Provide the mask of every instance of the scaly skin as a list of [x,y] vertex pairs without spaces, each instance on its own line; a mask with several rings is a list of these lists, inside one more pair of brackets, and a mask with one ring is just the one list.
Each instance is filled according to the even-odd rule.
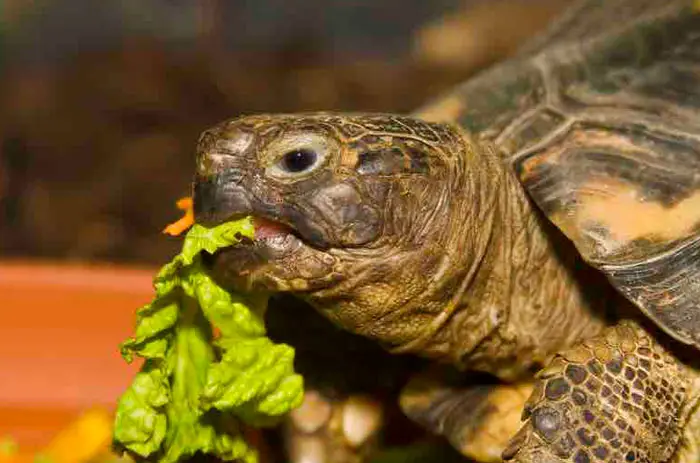
[[[241,289],[291,292],[304,299],[337,326],[378,341],[394,352],[411,353],[450,363],[463,370],[478,370],[490,373],[507,382],[526,379],[533,368],[544,366],[554,355],[580,343],[596,355],[606,320],[609,305],[615,302],[606,286],[580,262],[575,251],[534,209],[511,170],[488,145],[480,146],[458,128],[399,116],[310,114],[245,117],[222,124],[204,134],[199,147],[194,209],[199,222],[216,222],[247,214],[286,225],[290,230],[262,237],[249,244],[220,253],[213,259],[213,272],[221,282]],[[676,404],[664,408],[665,416],[674,417],[673,436],[681,435],[694,404],[696,372],[667,354],[675,380],[687,384]],[[640,445],[653,462],[665,461],[677,449],[662,426],[632,420]],[[549,439],[534,439],[528,423],[506,455],[522,462],[540,461],[538,455],[556,454]],[[621,345],[656,342],[631,330],[612,329]],[[312,151],[314,161],[297,170],[288,168],[287,154]],[[605,397],[598,391],[589,396],[595,407],[604,407]],[[565,422],[556,431],[575,433],[574,421]],[[650,381],[662,381],[650,372]],[[628,411],[614,410],[621,418]]]
[[557,355],[547,368],[538,373],[537,387],[525,406],[524,417],[526,422],[504,453],[504,457],[519,462],[547,462],[626,461],[647,462],[698,461],[697,411],[700,381],[698,371],[682,363],[644,329],[634,322],[625,321],[610,328],[603,334]]
[[[345,116],[316,114],[297,116],[255,116],[227,122],[204,135],[199,154],[199,194],[194,193],[199,222],[250,213],[288,224],[302,237],[301,247],[279,259],[263,245],[235,249],[220,256],[217,267],[238,287],[297,293],[328,318],[345,329],[382,342],[396,352],[409,352],[492,373],[506,380],[516,378],[558,350],[602,330],[606,299],[587,295],[576,269],[577,256],[534,210],[514,176],[491,150],[479,148],[457,128],[394,116]],[[294,182],[265,178],[266,164],[277,159],[276,143],[289,150],[309,133],[326,141],[333,151],[326,167]],[[369,152],[380,152],[387,173],[358,173],[361,156]],[[211,143],[234,145],[250,138],[250,145],[242,152],[229,156]],[[230,173],[241,179],[238,190],[230,189]],[[278,134],[291,133],[291,142]],[[395,167],[396,158],[408,165]],[[351,124],[353,133],[345,134]]]
[[438,366],[413,377],[402,392],[400,399],[400,406],[404,413],[415,422],[439,435],[444,436],[452,446],[473,460],[479,462],[496,463],[501,461],[501,455],[509,440],[520,429],[520,419],[525,404],[533,389],[532,381],[509,384],[495,384],[488,382],[479,382],[464,374],[458,375],[443,370],[444,367]]

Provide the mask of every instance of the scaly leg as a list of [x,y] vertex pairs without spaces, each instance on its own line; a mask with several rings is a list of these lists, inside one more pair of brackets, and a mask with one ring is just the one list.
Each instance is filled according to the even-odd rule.
[[[610,328],[601,335],[556,356],[549,365],[539,373],[536,387],[525,408],[523,416],[526,421],[504,453],[504,459],[522,463],[577,462],[663,462],[700,461],[700,456],[689,454],[698,450],[698,396],[700,383],[698,370],[679,360],[636,323],[627,321]],[[691,347],[686,347],[686,353],[695,353]]]
[[441,369],[427,371],[412,379],[402,392],[400,403],[402,411],[414,421],[433,433],[444,436],[461,454],[481,463],[495,463],[501,461],[501,455],[511,436],[519,429],[522,409],[533,388],[533,383],[507,384],[461,384],[458,374],[452,378]]

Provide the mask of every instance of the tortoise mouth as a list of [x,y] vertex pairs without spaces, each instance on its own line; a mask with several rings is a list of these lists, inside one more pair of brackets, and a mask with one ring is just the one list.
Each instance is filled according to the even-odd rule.
[[254,238],[251,244],[257,247],[266,247],[279,249],[283,247],[291,251],[303,246],[318,251],[323,251],[327,249],[325,246],[320,246],[316,243],[306,239],[303,233],[302,233],[293,226],[281,221],[259,215],[253,215],[254,234]]
[[318,250],[326,250],[330,244],[323,229],[313,222],[305,211],[291,205],[277,201],[269,202],[256,197],[239,185],[233,183],[223,174],[197,179],[194,185],[194,212],[196,221],[206,225],[215,225],[253,215],[254,224],[256,229],[254,243],[263,244],[271,240],[278,241],[285,236],[292,236],[309,246]]
[[284,223],[259,216],[253,216],[253,222],[255,233],[255,241],[262,241],[278,239],[287,235],[293,235],[297,238],[303,241],[303,240],[294,229],[294,228]]
[[302,292],[323,284],[323,281],[333,269],[335,259],[328,253],[310,244],[291,226],[274,220],[257,216],[253,216],[255,230],[254,239],[244,239],[236,245],[220,249],[212,255],[208,255],[204,261],[213,277],[225,286],[241,290],[257,290],[277,292],[287,292],[291,291]]
[[[324,245],[320,245],[313,240],[307,239],[304,234],[292,225],[263,215],[253,214],[252,216],[254,231],[253,239],[245,238],[234,246],[224,248],[216,252],[214,256],[226,255],[230,263],[233,258],[240,260],[240,264],[233,266],[238,268],[245,273],[246,268],[268,264],[273,265],[278,264],[282,261],[303,260],[298,254],[310,253],[317,254],[326,254],[330,248]],[[232,215],[226,220],[235,220],[242,217],[239,215]]]
[[[277,260],[290,254],[302,247],[313,248],[294,227],[279,221],[258,215],[252,215],[254,234],[252,239],[244,238],[238,244],[217,251],[214,255],[227,254],[234,254],[239,256],[245,261],[255,260],[260,263]],[[241,215],[233,215],[226,220],[229,221],[240,219]]]

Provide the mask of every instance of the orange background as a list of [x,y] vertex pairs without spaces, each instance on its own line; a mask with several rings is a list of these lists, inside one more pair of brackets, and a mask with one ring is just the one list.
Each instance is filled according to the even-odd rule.
[[119,356],[118,345],[132,333],[135,320],[134,311],[152,298],[151,278],[156,272],[152,269],[46,264],[0,263],[0,405],[0,437],[9,436],[16,440],[23,452],[44,446],[56,433],[87,409],[97,406],[112,410],[120,394],[124,391],[139,365],[127,365]]

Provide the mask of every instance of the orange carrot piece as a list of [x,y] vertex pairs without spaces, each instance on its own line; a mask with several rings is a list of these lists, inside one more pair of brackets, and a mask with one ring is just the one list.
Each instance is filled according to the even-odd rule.
[[194,218],[193,201],[191,197],[185,197],[178,200],[176,204],[178,209],[184,211],[183,217],[165,227],[163,233],[173,236],[177,236],[181,234],[191,227],[194,223]]

